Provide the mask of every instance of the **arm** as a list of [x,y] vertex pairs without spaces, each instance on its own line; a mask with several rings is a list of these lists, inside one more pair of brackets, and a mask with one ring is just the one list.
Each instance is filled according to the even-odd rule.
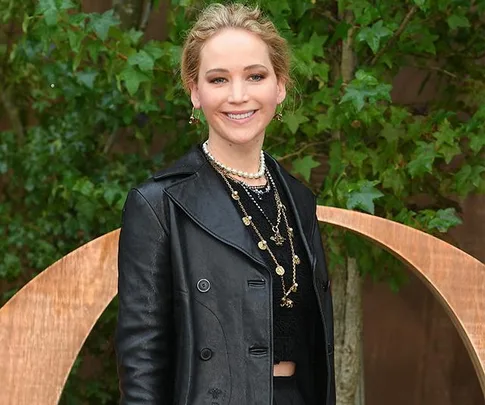
[[119,277],[118,286],[119,308],[115,341],[121,396],[121,405],[159,405],[172,403],[173,389],[172,330],[172,277],[167,232],[146,199],[138,190],[134,189],[128,195],[123,212],[123,217],[119,243],[118,266]]

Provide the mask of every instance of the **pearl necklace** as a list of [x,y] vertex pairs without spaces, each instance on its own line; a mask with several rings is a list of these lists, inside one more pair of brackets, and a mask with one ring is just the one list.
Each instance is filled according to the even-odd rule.
[[208,141],[205,141],[202,146],[203,150],[206,155],[210,160],[212,162],[218,167],[224,171],[233,175],[245,178],[254,179],[258,179],[264,176],[265,170],[265,164],[264,153],[261,149],[259,171],[255,173],[250,173],[234,169],[227,166],[215,159],[215,157],[209,152],[208,147]]

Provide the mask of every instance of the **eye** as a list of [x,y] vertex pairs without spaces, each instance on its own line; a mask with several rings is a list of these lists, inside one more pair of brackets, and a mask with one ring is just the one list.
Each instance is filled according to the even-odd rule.
[[263,80],[265,76],[261,74],[251,74],[253,75],[249,75],[251,76],[249,77],[251,81],[259,82],[259,81]]
[[225,82],[226,80],[227,79],[220,77],[216,77],[218,78],[211,79],[210,82],[211,83],[217,84],[221,84]]

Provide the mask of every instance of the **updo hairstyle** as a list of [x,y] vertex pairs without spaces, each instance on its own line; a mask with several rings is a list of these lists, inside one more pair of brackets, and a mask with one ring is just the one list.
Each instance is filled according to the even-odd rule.
[[225,5],[218,3],[213,3],[203,10],[195,24],[189,32],[184,44],[181,63],[181,75],[184,88],[188,92],[191,83],[197,83],[200,64],[200,54],[205,41],[221,30],[227,28],[244,29],[257,35],[267,44],[271,62],[277,78],[287,85],[291,83],[290,72],[290,59],[287,41],[281,37],[273,23],[264,17],[258,7],[250,8],[242,4],[237,3]]

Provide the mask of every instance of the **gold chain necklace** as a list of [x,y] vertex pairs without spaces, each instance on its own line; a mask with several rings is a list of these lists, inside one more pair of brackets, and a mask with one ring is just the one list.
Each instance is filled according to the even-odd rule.
[[296,281],[297,272],[296,267],[301,262],[299,257],[295,253],[293,239],[294,236],[293,229],[289,226],[286,214],[286,207],[283,205],[276,187],[274,187],[274,194],[277,207],[281,209],[289,241],[292,259],[292,285],[287,290],[284,276],[286,272],[283,266],[280,265],[268,244],[252,220],[252,217],[247,212],[241,201],[238,193],[231,185],[225,173],[214,165],[212,165],[216,171],[220,174],[231,192],[231,196],[238,204],[243,214],[242,221],[246,227],[250,225],[260,240],[258,243],[258,247],[260,250],[267,251],[276,265],[275,272],[281,279],[283,294],[280,304],[281,307],[292,308],[295,303],[288,297],[292,293],[296,293],[298,285]]

